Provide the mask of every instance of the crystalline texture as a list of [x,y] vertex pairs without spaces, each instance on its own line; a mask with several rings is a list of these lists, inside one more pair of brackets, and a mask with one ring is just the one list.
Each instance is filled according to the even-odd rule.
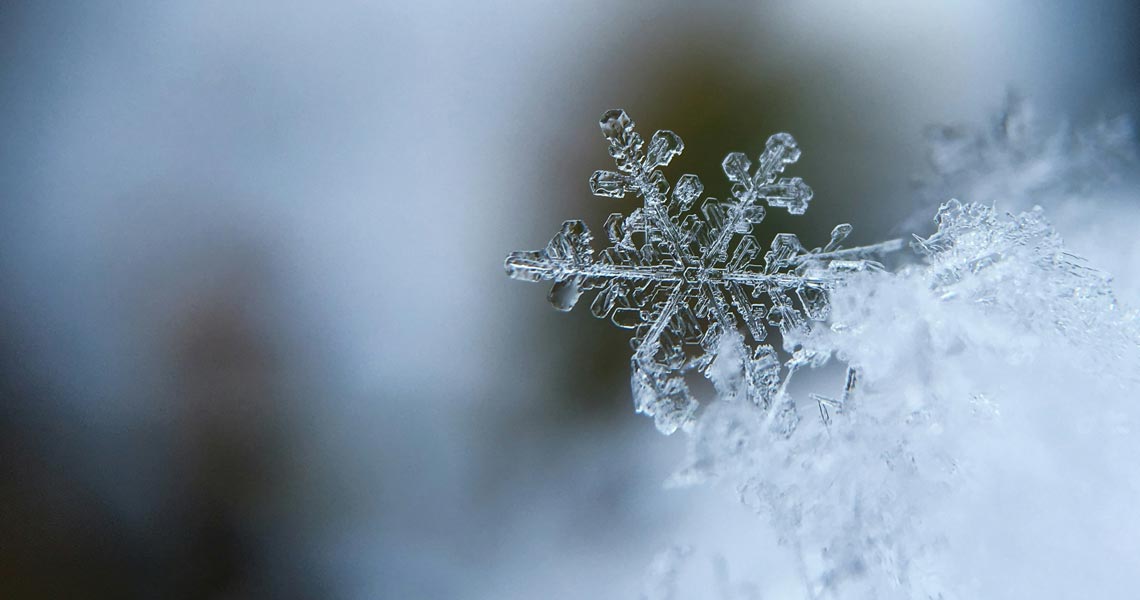
[[920,208],[906,225],[912,229],[924,226],[929,213],[948,198],[956,197],[965,202],[997,205],[1006,211],[1021,212],[1038,205],[1050,210],[1058,206],[1077,208],[1095,202],[1099,209],[1106,199],[1106,192],[1115,194],[1119,189],[1130,195],[1138,164],[1135,122],[1127,114],[1082,127],[1052,123],[1039,114],[1030,103],[1015,94],[1009,94],[1003,108],[987,127],[957,126],[930,127],[927,132],[927,167],[916,179]]
[[778,233],[766,253],[751,232],[764,219],[766,207],[786,208],[791,214],[804,214],[813,191],[798,177],[780,177],[785,168],[798,160],[800,151],[793,137],[785,133],[772,135],[754,165],[744,153],[729,153],[721,165],[732,186],[732,199],[699,201],[705,187],[695,175],[683,174],[672,188],[659,170],[685,149],[681,137],[670,131],[656,131],[647,145],[624,110],[610,110],[599,121],[617,171],[597,170],[588,181],[593,194],[610,198],[639,197],[643,204],[627,215],[613,213],[604,223],[610,245],[595,256],[590,245],[592,237],[583,221],[566,221],[544,250],[510,253],[504,264],[512,279],[555,282],[548,298],[558,310],[570,310],[584,292],[595,292],[590,312],[634,332],[631,382],[637,411],[652,416],[661,432],[670,433],[691,423],[698,406],[685,380],[686,374],[695,370],[720,382],[709,370],[720,348],[739,350],[743,396],[766,409],[781,397],[789,375],[801,366],[819,364],[821,358],[797,352],[782,366],[772,346],[764,343],[769,326],[786,333],[807,328],[827,315],[828,293],[849,272],[881,267],[871,258],[902,246],[898,240],[865,247],[842,249],[840,244],[852,230],[849,224],[837,225],[827,246],[807,250],[794,234]]

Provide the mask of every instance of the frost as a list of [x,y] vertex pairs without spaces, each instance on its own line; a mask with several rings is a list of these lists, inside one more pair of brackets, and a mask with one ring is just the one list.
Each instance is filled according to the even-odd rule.
[[675,545],[660,551],[655,557],[647,570],[641,596],[642,600],[671,600],[677,597],[675,592],[679,566],[688,559],[693,549],[686,546],[679,546]]
[[[605,112],[600,124],[618,171],[596,171],[588,181],[593,194],[618,199],[630,194],[640,197],[642,205],[628,214],[611,213],[604,226],[610,246],[595,256],[591,247],[592,235],[583,221],[568,220],[543,250],[510,253],[504,265],[514,279],[554,282],[548,298],[558,310],[570,310],[584,293],[593,293],[592,314],[634,332],[631,382],[637,411],[651,416],[664,434],[692,425],[698,405],[685,380],[686,373],[699,372],[709,377],[722,396],[741,396],[777,415],[776,427],[788,435],[796,424],[794,407],[783,392],[792,373],[804,366],[818,366],[830,356],[799,351],[785,343],[792,357],[782,363],[772,345],[765,343],[768,327],[777,328],[786,339],[810,331],[812,323],[828,318],[828,294],[852,273],[881,269],[873,257],[902,247],[898,240],[870,246],[844,249],[841,244],[852,230],[847,223],[835,227],[827,244],[808,250],[793,233],[777,233],[765,253],[753,233],[769,206],[787,209],[792,215],[805,213],[813,191],[798,177],[780,177],[786,167],[796,162],[801,153],[793,137],[785,133],[772,134],[754,166],[744,153],[728,153],[721,166],[732,185],[730,199],[701,198],[705,187],[695,175],[682,175],[672,188],[660,170],[685,148],[680,136],[670,131],[657,131],[646,144],[624,110]],[[720,353],[725,359],[740,376],[725,376],[725,369],[714,367]]]
[[[1121,309],[1111,291],[1110,280],[1069,253],[1040,209],[1005,215],[988,206],[949,201],[937,213],[938,232],[913,244],[923,262],[894,272],[863,272],[832,292],[830,327],[816,327],[797,340],[805,352],[833,352],[847,360],[860,380],[857,394],[850,384],[836,401],[820,404],[831,411],[824,420],[806,421],[791,436],[773,435],[765,417],[739,403],[716,402],[695,426],[687,465],[674,477],[674,483],[713,481],[731,485],[745,503],[767,518],[799,563],[799,576],[808,598],[990,598],[1001,585],[1040,592],[1060,585],[1062,597],[1082,588],[1112,589],[1131,578],[1104,566],[1108,553],[1069,563],[1039,585],[1021,575],[1053,559],[1044,549],[1014,554],[1027,544],[1050,548],[1050,540],[1101,537],[1133,558],[1140,555],[1133,533],[1140,521],[1117,510],[1136,500],[1140,482],[1134,468],[1140,334],[1136,313]],[[1059,515],[1026,510],[1025,505],[1060,506]],[[1048,526],[1034,520],[1031,533],[1016,528],[1044,513]],[[1090,493],[1090,480],[1105,486]]]
[[[1051,329],[1073,343],[1096,348],[1088,367],[1096,369],[1112,362],[1106,359],[1127,353],[1136,343],[1133,316],[1121,313],[1108,276],[1086,265],[1080,257],[1066,251],[1060,236],[1046,221],[1041,206],[1020,214],[1002,216],[992,207],[951,200],[941,206],[937,214],[938,232],[927,238],[915,237],[915,248],[930,262],[924,277],[942,299],[961,299],[969,302],[993,306],[1007,316],[1010,321],[1027,330]],[[1116,375],[1136,375],[1125,371]]]
[[1140,272],[1132,267],[1140,261],[1140,243],[1132,229],[1140,217],[1135,194],[1140,181],[1140,164],[1134,119],[1126,114],[1075,125],[1040,113],[1028,102],[1010,94],[1005,105],[986,127],[961,125],[931,127],[927,133],[927,169],[917,179],[916,210],[905,226],[909,231],[923,231],[935,209],[948,198],[993,206],[1001,212],[1022,212],[1041,205],[1048,213],[1050,219],[1065,234],[1068,247],[1115,276],[1114,288],[1118,296],[1134,304],[1140,301]]
[[[772,137],[755,170],[742,154],[729,154],[723,167],[733,185],[731,200],[702,199],[704,185],[692,175],[681,176],[671,190],[659,170],[684,148],[675,133],[659,131],[646,145],[622,111],[608,112],[601,123],[619,170],[595,172],[590,185],[599,196],[639,195],[644,205],[606,220],[609,247],[595,256],[585,224],[569,220],[544,251],[512,253],[505,264],[515,279],[554,281],[551,302],[565,311],[590,292],[594,314],[634,330],[633,383],[638,409],[654,416],[662,432],[689,431],[687,460],[669,481],[673,486],[707,482],[728,487],[766,520],[794,563],[794,572],[748,573],[762,580],[791,577],[807,599],[1129,597],[1140,584],[1140,573],[1120,566],[1140,562],[1140,472],[1134,467],[1140,437],[1140,316],[1118,299],[1112,279],[1076,255],[1046,217],[1068,210],[1096,223],[1119,218],[1121,234],[1099,238],[1100,251],[1136,271],[1126,247],[1134,243],[1135,189],[1122,190],[1114,205],[1095,195],[1133,162],[1128,121],[1118,120],[1087,130],[1049,132],[1014,104],[991,131],[974,135],[942,131],[929,190],[959,187],[966,201],[939,201],[934,233],[912,240],[911,263],[887,272],[873,258],[903,245],[899,241],[846,250],[839,247],[851,228],[839,225],[828,244],[808,251],[793,234],[776,234],[762,260],[752,229],[772,206],[802,213],[812,198],[806,184],[780,175],[799,155],[793,140],[784,134]],[[799,420],[797,403],[786,390],[790,375],[803,366],[819,366],[833,356],[849,365],[843,384],[805,395],[822,418]],[[667,552],[654,565],[647,590],[666,596],[686,564]],[[694,371],[706,376],[718,393],[698,414],[684,377]],[[765,342],[770,327],[780,331],[781,349]]]
[[1116,185],[1132,171],[1137,162],[1134,121],[1125,115],[1099,121],[1084,127],[1074,127],[1065,123],[1053,124],[1039,114],[1029,102],[1011,93],[997,116],[987,127],[939,126],[929,128],[926,133],[928,170],[917,178],[918,193],[923,205],[919,219],[929,219],[929,211],[951,196],[982,204],[998,204],[1004,211],[1024,211],[1038,204],[1052,209],[1056,204],[1074,201],[1086,206],[1093,197],[1109,187]]

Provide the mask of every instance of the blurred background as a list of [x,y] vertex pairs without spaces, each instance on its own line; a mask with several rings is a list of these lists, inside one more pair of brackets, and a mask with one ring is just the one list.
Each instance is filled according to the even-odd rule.
[[811,183],[816,196],[806,217],[770,216],[771,228],[822,241],[835,223],[852,222],[857,244],[903,233],[917,210],[912,177],[926,165],[923,132],[932,123],[988,124],[1014,89],[1045,112],[1087,122],[1140,110],[1140,9],[1127,0],[1075,2],[642,2],[144,2],[5,2],[0,10],[0,592],[4,598],[632,598],[644,590],[647,568],[669,548],[718,548],[706,566],[729,586],[708,597],[746,597],[751,588],[733,581],[777,574],[782,567],[764,523],[723,493],[662,487],[684,450],[683,436],[665,437],[633,412],[628,383],[628,335],[578,310],[565,315],[549,308],[544,287],[509,281],[501,268],[506,252],[542,247],[564,219],[583,218],[597,232],[607,213],[632,209],[631,201],[591,197],[586,178],[610,163],[596,121],[606,108],[627,108],[645,136],[662,127],[678,132],[687,147],[666,174],[697,173],[713,196],[728,193],[719,162],[729,150],[756,155],[771,132],[791,131],[805,150],[793,173]]

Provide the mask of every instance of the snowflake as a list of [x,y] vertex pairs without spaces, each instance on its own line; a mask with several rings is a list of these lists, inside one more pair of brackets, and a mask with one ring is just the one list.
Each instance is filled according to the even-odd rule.
[[[778,405],[779,426],[788,432],[795,426],[795,410],[784,391],[792,373],[801,366],[819,366],[830,357],[790,347],[791,358],[782,363],[774,347],[765,343],[769,326],[780,330],[787,347],[789,337],[828,317],[828,293],[851,272],[883,268],[870,258],[902,247],[899,240],[845,250],[840,246],[852,229],[847,223],[834,227],[828,244],[808,250],[793,233],[777,233],[760,263],[761,246],[750,232],[765,217],[766,206],[785,208],[792,214],[804,214],[813,191],[799,177],[780,177],[785,167],[797,161],[801,153],[791,134],[772,134],[754,167],[744,153],[728,153],[721,166],[732,185],[732,199],[707,198],[694,210],[705,189],[696,175],[683,174],[672,188],[660,170],[685,148],[680,137],[672,131],[656,131],[647,145],[624,110],[610,110],[599,121],[618,171],[596,171],[588,181],[593,194],[619,199],[632,192],[644,202],[629,214],[611,213],[604,226],[611,245],[596,256],[591,247],[592,235],[582,220],[568,220],[543,250],[510,253],[504,264],[512,279],[555,282],[548,298],[558,310],[569,311],[584,292],[597,290],[590,309],[597,318],[609,318],[616,326],[633,330],[632,385],[637,411],[654,417],[658,429],[667,434],[692,423],[698,406],[685,379],[688,373],[699,372],[709,378],[722,396],[743,396],[766,410]],[[816,397],[821,409],[839,402]],[[850,372],[845,397],[856,377]]]

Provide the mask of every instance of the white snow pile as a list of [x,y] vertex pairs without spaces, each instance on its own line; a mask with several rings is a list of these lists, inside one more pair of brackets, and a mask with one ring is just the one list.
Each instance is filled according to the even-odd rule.
[[[1024,190],[1042,194],[1048,205],[1008,214],[982,193],[983,203],[948,201],[937,211],[937,232],[913,242],[916,262],[893,272],[862,272],[832,293],[828,323],[784,340],[785,350],[837,357],[852,366],[856,381],[850,396],[818,406],[810,394],[794,391],[799,422],[793,430],[782,425],[780,415],[724,394],[704,409],[690,439],[690,456],[674,483],[710,481],[729,486],[771,524],[798,568],[805,598],[1127,598],[1140,591],[1140,331],[1139,317],[1114,295],[1110,278],[1067,250],[1058,231],[1047,220],[1050,210],[1069,215],[1072,197],[1089,207],[1097,204],[1095,187],[1063,179],[1064,194],[1048,192],[1050,177],[1041,175],[1033,185],[996,186],[998,175],[989,168],[984,186],[1011,196],[1005,206],[1025,207]],[[1040,175],[1065,156],[1055,144],[1037,144],[1046,154],[1017,160]],[[1121,203],[1118,188],[1102,219],[1129,218],[1137,213]],[[742,358],[727,347],[710,370],[730,373]],[[1101,166],[1086,145],[1079,145],[1083,164]],[[1135,248],[1134,236],[1100,243]],[[761,565],[754,566],[757,580],[774,576]],[[1088,228],[1075,227],[1077,236],[1087,236]]]

